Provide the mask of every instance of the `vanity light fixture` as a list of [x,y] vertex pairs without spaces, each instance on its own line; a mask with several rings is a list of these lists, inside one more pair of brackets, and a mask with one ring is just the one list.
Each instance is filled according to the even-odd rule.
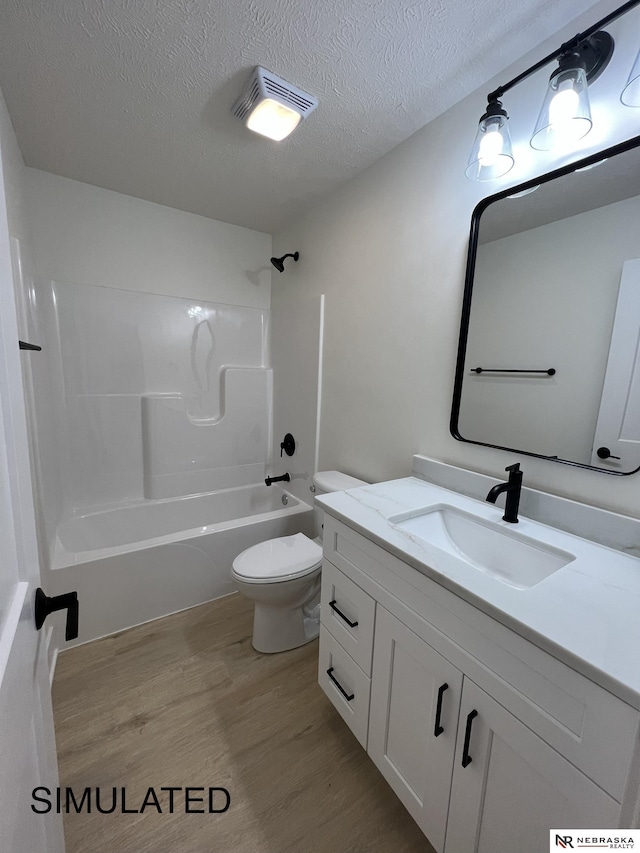
[[551,76],[546,96],[531,139],[531,146],[539,150],[549,150],[565,147],[585,136],[591,130],[592,122],[587,86],[586,68],[577,51],[573,51],[561,58],[558,69]]
[[562,149],[584,137],[591,130],[592,124],[587,84],[594,82],[608,64],[613,54],[614,42],[608,33],[600,31],[585,39],[573,48],[567,50],[559,57],[557,69],[553,72],[531,141],[531,146],[539,150]]
[[276,141],[281,141],[291,134],[301,121],[309,115],[318,105],[317,99],[258,65],[253,71],[240,97],[233,106],[232,111],[234,115],[243,121],[246,127],[255,132]]
[[[549,63],[557,61],[559,66],[551,75],[546,95],[530,143],[532,148],[540,150],[566,149],[589,132],[593,124],[589,104],[588,85],[596,80],[607,66],[613,54],[614,39],[602,28],[638,5],[640,0],[630,0],[617,9],[502,86],[488,95],[488,107],[480,122],[465,174],[470,180],[483,181],[497,178],[507,173],[514,163],[507,125],[508,117],[500,101],[506,92]],[[640,56],[639,52],[621,98],[622,103],[631,106],[640,106]],[[499,148],[498,134],[503,141]],[[501,159],[502,152],[509,156]]]
[[467,177],[473,180],[482,181],[490,180],[500,177],[505,174],[512,168],[514,161],[508,124],[508,116],[499,100],[496,98],[489,101],[486,111],[480,120],[478,128],[466,170]]

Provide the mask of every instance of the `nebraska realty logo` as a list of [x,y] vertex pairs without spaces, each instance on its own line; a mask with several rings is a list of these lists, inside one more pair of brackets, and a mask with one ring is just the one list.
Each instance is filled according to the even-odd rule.
[[599,849],[616,850],[640,850],[640,830],[604,830],[600,829],[582,830],[555,830],[550,830],[550,853],[557,853],[561,850]]

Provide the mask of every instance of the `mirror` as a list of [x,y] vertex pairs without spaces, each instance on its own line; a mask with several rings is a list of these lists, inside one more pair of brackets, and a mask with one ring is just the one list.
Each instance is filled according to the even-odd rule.
[[631,474],[640,468],[640,136],[484,200],[475,209],[472,219],[450,432],[457,439],[614,474]]

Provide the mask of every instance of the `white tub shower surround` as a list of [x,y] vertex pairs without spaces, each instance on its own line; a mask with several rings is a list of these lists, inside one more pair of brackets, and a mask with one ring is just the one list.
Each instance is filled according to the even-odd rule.
[[59,389],[57,419],[62,460],[65,510],[54,537],[50,563],[52,594],[77,588],[82,609],[80,643],[235,591],[230,574],[232,560],[239,552],[264,539],[312,529],[312,508],[290,497],[287,507],[282,504],[283,491],[263,485],[272,445],[272,373],[269,357],[269,310],[65,282],[49,284],[48,349]]

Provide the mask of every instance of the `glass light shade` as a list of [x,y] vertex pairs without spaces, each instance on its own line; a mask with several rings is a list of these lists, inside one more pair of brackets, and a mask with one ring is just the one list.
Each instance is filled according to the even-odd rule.
[[550,150],[568,147],[583,137],[590,131],[592,124],[588,93],[588,87],[585,70],[579,67],[557,71],[552,77],[530,143],[533,148],[540,150]]
[[485,115],[480,121],[465,173],[468,179],[478,181],[486,181],[495,179],[504,175],[513,167],[514,161],[511,142],[506,115]]
[[621,102],[625,105],[633,107],[640,107],[640,51],[636,58],[628,79],[620,97]]
[[253,131],[276,141],[280,141],[287,137],[297,126],[301,119],[301,114],[273,99],[268,98],[259,102],[246,119],[246,126]]

